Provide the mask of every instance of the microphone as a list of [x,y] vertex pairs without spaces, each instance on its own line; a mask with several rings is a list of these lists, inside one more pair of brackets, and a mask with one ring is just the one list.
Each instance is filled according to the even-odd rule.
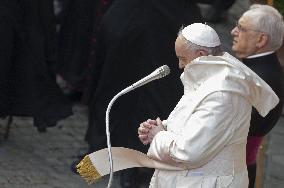
[[109,158],[110,168],[110,174],[108,183],[107,188],[110,188],[112,184],[113,176],[113,162],[111,148],[111,144],[109,126],[109,114],[112,106],[116,100],[117,99],[122,95],[137,88],[146,84],[154,80],[162,78],[166,76],[170,73],[170,69],[167,65],[163,65],[147,76],[136,82],[130,86],[124,89],[120,92],[114,96],[108,105],[106,112],[106,118],[105,116],[106,125],[106,129],[107,145]]
[[166,76],[170,73],[170,68],[166,65],[164,65],[158,68],[154,71],[152,73],[136,82],[130,86],[121,91],[121,93],[125,94],[126,93],[133,90],[146,84],[157,79],[158,79],[162,78]]

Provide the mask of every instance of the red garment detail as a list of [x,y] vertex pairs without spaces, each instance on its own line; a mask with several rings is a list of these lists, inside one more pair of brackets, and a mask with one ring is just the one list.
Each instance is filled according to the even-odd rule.
[[248,136],[246,148],[246,161],[247,165],[251,165],[256,163],[256,160],[259,147],[262,141],[263,137],[252,136]]

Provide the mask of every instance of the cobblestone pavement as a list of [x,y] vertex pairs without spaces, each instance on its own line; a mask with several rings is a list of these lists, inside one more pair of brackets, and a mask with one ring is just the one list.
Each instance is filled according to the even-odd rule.
[[[70,167],[78,154],[86,151],[87,146],[83,138],[87,125],[86,107],[79,105],[74,105],[74,111],[75,115],[60,122],[58,126],[51,128],[50,127],[46,133],[39,133],[35,127],[33,127],[31,118],[22,118],[20,117],[14,118],[11,128],[8,140],[3,139],[3,135],[5,130],[5,125],[7,121],[6,119],[0,121],[0,188],[76,188],[105,187],[107,181],[107,177],[95,185],[89,185],[80,177],[72,172],[71,173]],[[117,184],[116,177],[113,185]]]
[[[15,118],[11,127],[9,138],[5,140],[3,137],[5,130],[5,125],[8,119],[0,119],[0,188],[88,188],[92,187],[99,188],[106,187],[108,177],[106,177],[96,184],[89,185],[79,176],[70,171],[70,167],[77,155],[87,150],[87,146],[84,140],[84,136],[87,126],[87,108],[78,104],[74,106],[74,115],[60,122],[58,126],[51,128],[45,133],[39,133],[32,124],[32,119],[20,117]],[[265,153],[265,160],[263,182],[263,188],[284,188],[284,150],[282,146],[284,142],[284,118],[283,116],[273,131],[268,135]],[[230,9],[227,20],[219,24],[212,25],[217,31],[221,38],[225,50],[230,52],[231,40],[230,31],[234,26],[235,22],[241,14],[248,6],[247,0],[237,0],[234,6]],[[113,188],[120,188],[119,183],[119,177],[115,175],[113,184]],[[207,8],[203,6],[203,11]]]
[[263,184],[263,188],[283,188],[284,186],[284,151],[283,147],[284,139],[284,107],[282,111],[282,116],[275,127],[273,129],[268,135],[267,137],[267,141],[265,153],[265,159],[264,170],[263,175],[264,173]]

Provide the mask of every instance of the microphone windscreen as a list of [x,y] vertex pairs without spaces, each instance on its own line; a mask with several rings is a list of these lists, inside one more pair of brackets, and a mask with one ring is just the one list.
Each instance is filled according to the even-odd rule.
[[164,66],[160,67],[160,71],[161,69],[160,73],[161,77],[165,77],[166,76],[170,73],[170,68],[166,65],[162,65]]

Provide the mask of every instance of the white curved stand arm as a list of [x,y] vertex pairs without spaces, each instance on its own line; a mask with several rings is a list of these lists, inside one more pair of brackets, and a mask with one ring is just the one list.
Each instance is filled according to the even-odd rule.
[[134,89],[130,86],[126,88],[113,97],[109,104],[108,105],[106,112],[106,120],[105,118],[106,123],[106,127],[107,145],[109,158],[110,168],[110,175],[108,183],[107,188],[110,188],[112,184],[113,178],[113,161],[111,149],[110,131],[109,130],[109,116],[110,110],[116,99],[128,92]]
[[112,183],[113,175],[113,162],[111,148],[110,134],[109,127],[109,113],[112,106],[116,99],[122,95],[131,91],[148,83],[154,80],[164,77],[170,73],[170,70],[168,66],[167,65],[163,65],[157,69],[149,75],[145,77],[128,87],[123,90],[113,97],[113,98],[108,105],[106,112],[106,128],[107,144],[109,157],[110,169],[110,176],[107,188],[110,188]]

